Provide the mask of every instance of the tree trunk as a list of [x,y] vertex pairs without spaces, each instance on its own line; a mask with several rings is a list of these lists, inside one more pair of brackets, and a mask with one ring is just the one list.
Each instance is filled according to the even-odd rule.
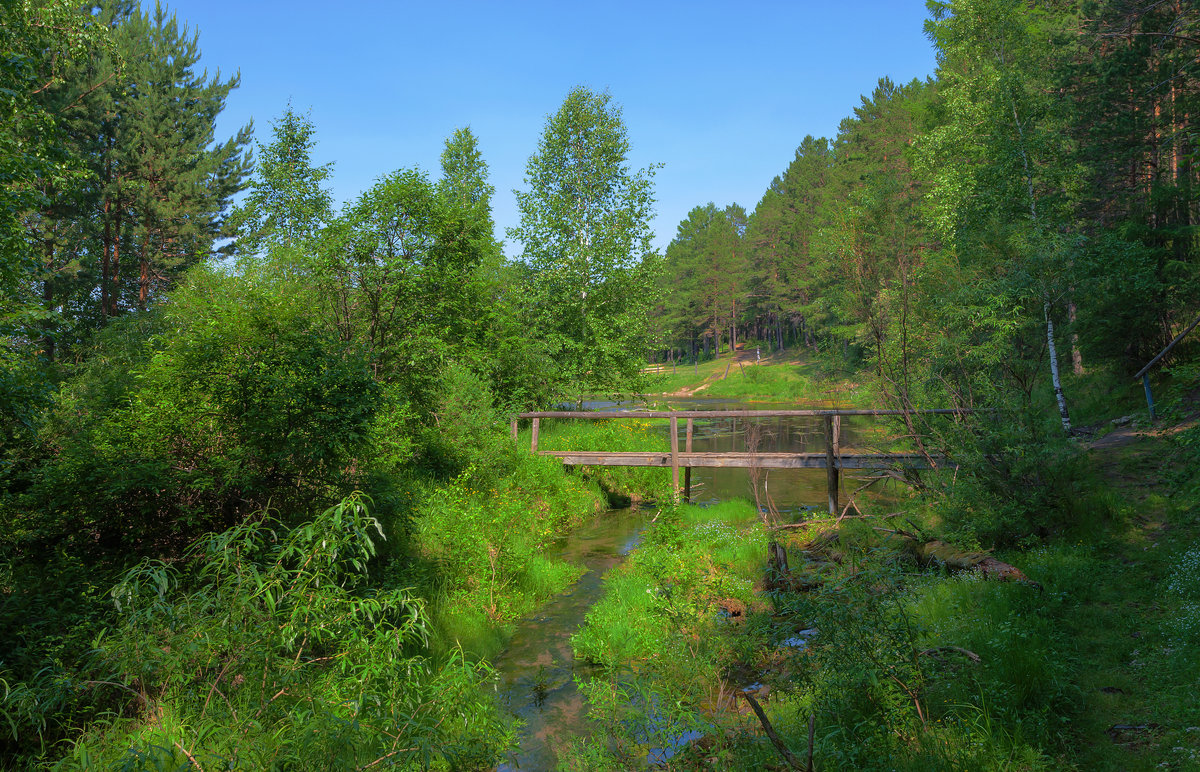
[[140,263],[139,290],[139,311],[145,311],[147,307],[148,295],[148,289],[150,281],[148,256],[147,251],[147,245],[149,241],[149,234],[147,234],[141,246]]
[[118,199],[116,210],[111,264],[110,262],[112,288],[109,293],[109,308],[106,316],[113,317],[117,316],[120,291],[119,278],[121,230],[121,218],[120,203]]
[[1047,335],[1052,382],[1055,395],[1064,431],[1069,434],[1071,430],[1070,420],[1060,379],[1054,335],[1054,327],[1050,312],[1051,304],[1047,299],[1044,304],[1044,313],[1047,329]]
[[1074,329],[1077,319],[1077,311],[1075,303],[1072,297],[1067,306],[1069,323],[1072,325],[1071,340],[1071,350],[1073,367],[1073,371],[1076,376],[1083,376],[1083,363],[1078,334]]
[[[52,280],[54,273],[54,242],[48,228],[44,240],[44,253],[46,277],[43,283],[43,309],[50,313],[53,309],[53,289]],[[42,345],[48,362],[53,362],[55,357],[55,348],[53,334],[53,323],[51,319],[46,319],[42,324],[43,330]],[[45,219],[47,223],[51,221],[48,212]]]
[[100,261],[101,318],[107,317],[109,301],[108,299],[109,291],[107,279],[110,269],[112,246],[113,248],[111,223],[108,216],[110,208],[110,202],[106,197],[103,209],[104,213],[103,242]]

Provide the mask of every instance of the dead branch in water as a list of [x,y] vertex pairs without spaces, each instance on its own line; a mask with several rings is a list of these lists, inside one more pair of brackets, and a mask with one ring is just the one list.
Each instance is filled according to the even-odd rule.
[[[759,704],[751,694],[743,691],[739,693],[748,703],[756,715],[768,738],[783,757],[790,768],[797,770],[805,769],[779,737]],[[810,722],[810,737],[812,732],[812,726]]]
[[967,649],[956,646],[944,645],[923,650],[918,653],[918,656],[932,656],[937,659],[942,660],[941,652],[951,652],[960,654],[966,657],[974,663],[981,663],[981,657],[977,654]]

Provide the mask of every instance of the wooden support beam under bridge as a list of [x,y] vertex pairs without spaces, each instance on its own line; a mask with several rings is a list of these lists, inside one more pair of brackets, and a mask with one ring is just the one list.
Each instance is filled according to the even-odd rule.
[[[515,441],[518,435],[518,419],[531,419],[531,452],[561,459],[567,465],[621,466],[632,467],[671,467],[672,485],[676,496],[680,493],[680,467],[684,469],[683,496],[685,501],[690,500],[691,468],[827,469],[828,508],[831,514],[839,514],[840,470],[845,469],[913,469],[952,468],[957,465],[943,457],[916,453],[842,453],[840,448],[841,418],[847,416],[881,416],[904,415],[904,411],[886,410],[800,410],[575,411],[551,411],[523,413],[512,419],[510,428]],[[776,417],[821,417],[824,425],[825,449],[824,453],[768,452],[694,452],[692,448],[694,419],[751,418],[771,418]],[[670,452],[546,451],[538,449],[540,423],[545,418],[583,420],[669,418]],[[961,416],[972,411],[941,409],[909,412],[931,415]],[[684,451],[679,452],[678,421],[686,418],[686,442]]]

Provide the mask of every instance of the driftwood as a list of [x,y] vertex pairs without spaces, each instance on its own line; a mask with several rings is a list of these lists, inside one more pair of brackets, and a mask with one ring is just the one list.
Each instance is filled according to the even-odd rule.
[[931,656],[940,660],[944,660],[941,654],[950,652],[960,654],[966,657],[973,662],[978,664],[982,661],[979,655],[971,651],[961,647],[947,645],[943,645],[923,650],[918,653],[919,656]]
[[[964,550],[940,540],[903,530],[875,527],[875,531],[883,537],[880,545],[892,549],[896,554],[923,566],[939,566],[951,571],[978,571],[983,578],[998,581],[1015,581],[1041,589],[1041,585],[1031,580],[1017,567],[999,560],[986,552]],[[809,589],[822,583],[813,579],[813,574],[818,574],[821,564],[841,563],[844,557],[839,549],[841,534],[836,524],[815,533],[801,548],[808,555],[811,566],[816,571],[807,571],[808,579],[793,589]]]
[[927,566],[933,565],[942,566],[954,571],[978,570],[985,579],[993,579],[1001,581],[1016,581],[1041,588],[1040,584],[1033,582],[1018,568],[995,558],[985,552],[977,552],[965,551],[939,540],[921,542],[904,533],[891,537],[901,539],[901,548],[913,556],[919,564]]
[[756,715],[767,737],[779,752],[791,769],[798,770],[806,769],[795,756],[777,734],[766,715],[759,704],[749,692],[741,691],[739,693],[748,703]]

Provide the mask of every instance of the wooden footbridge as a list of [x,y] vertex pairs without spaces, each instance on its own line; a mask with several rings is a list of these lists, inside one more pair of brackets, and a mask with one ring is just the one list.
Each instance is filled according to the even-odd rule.
[[[840,471],[844,469],[925,469],[955,466],[943,457],[916,453],[842,453],[840,445],[841,423],[842,417],[906,415],[904,411],[888,410],[799,410],[582,411],[523,412],[510,422],[514,442],[518,435],[518,418],[531,420],[531,452],[559,458],[568,465],[628,466],[635,467],[671,467],[673,491],[680,494],[680,468],[683,472],[682,494],[685,500],[691,500],[691,468],[826,469],[829,509],[831,514],[839,514]],[[823,453],[746,451],[738,452],[693,452],[694,421],[698,419],[769,418],[774,417],[818,417],[823,419],[825,448]],[[538,449],[540,424],[543,419],[592,419],[669,419],[670,452],[547,451]],[[961,415],[968,411],[949,409],[908,411],[908,414]],[[686,421],[684,450],[679,449],[679,422]]]

